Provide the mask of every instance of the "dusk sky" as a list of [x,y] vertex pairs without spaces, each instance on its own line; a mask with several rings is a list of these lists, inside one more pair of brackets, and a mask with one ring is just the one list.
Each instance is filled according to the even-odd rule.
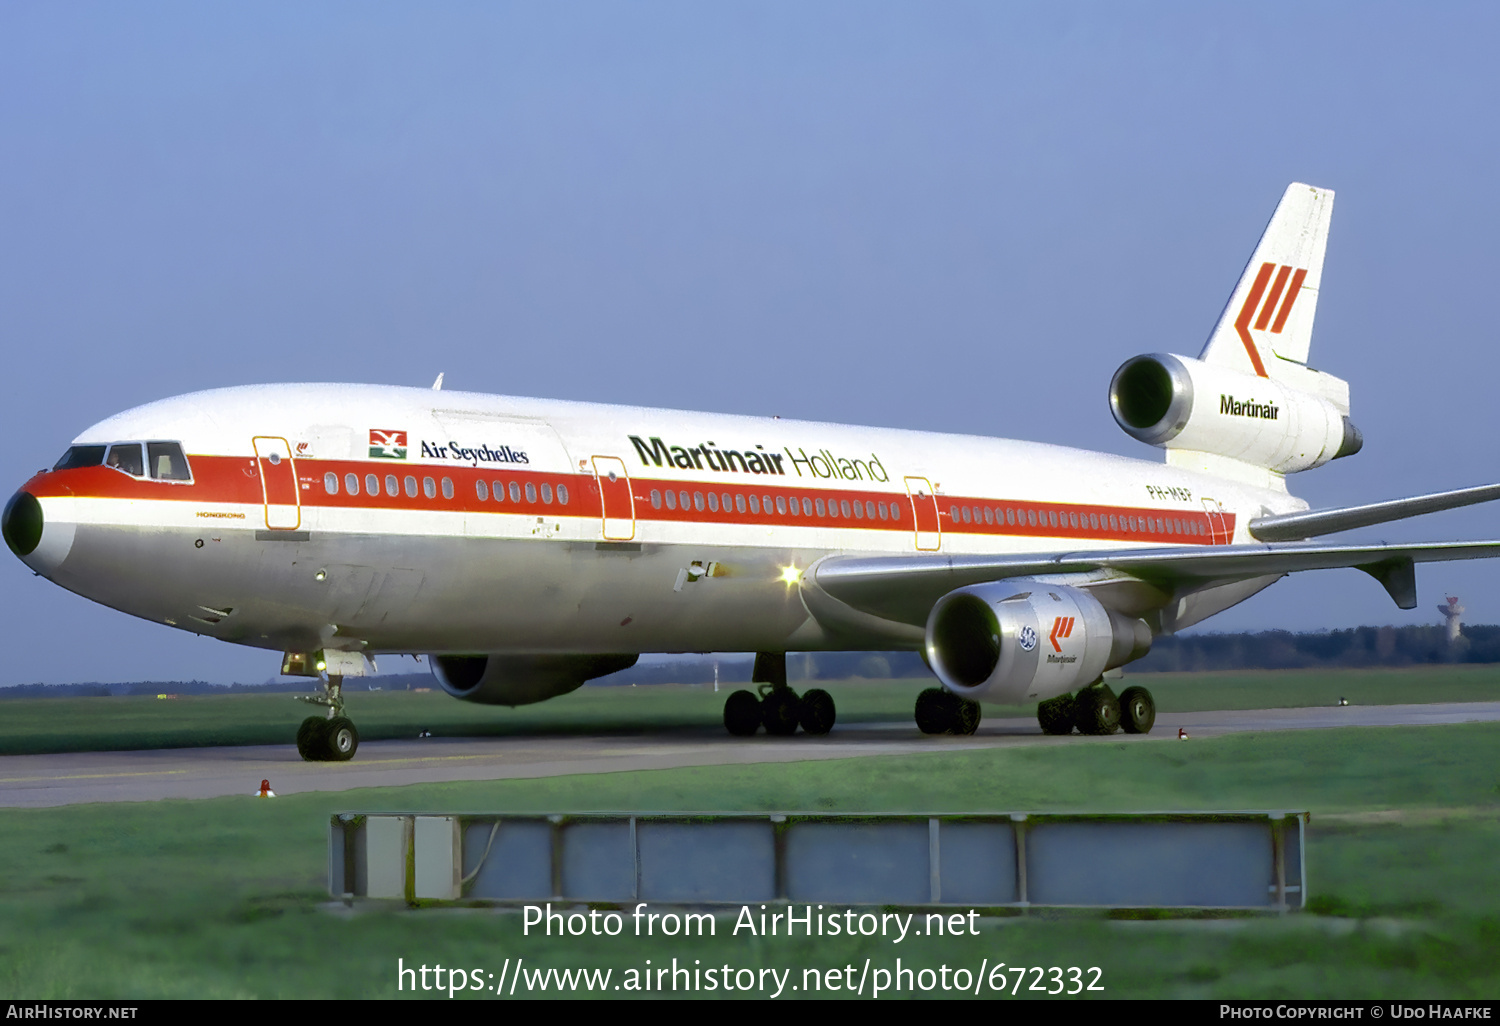
[[[0,5],[0,349],[4,356],[0,482],[6,496],[96,420],[169,395],[246,382],[353,381],[428,386],[441,370],[447,388],[1007,436],[1158,459],[1114,425],[1105,390],[1118,364],[1141,351],[1197,354],[1286,184],[1299,180],[1337,192],[1310,362],[1348,380],[1364,452],[1288,481],[1313,506],[1337,506],[1499,480],[1495,276],[1500,271],[1499,4],[837,3],[7,3]],[[140,680],[264,681],[277,671],[278,654],[225,645],[111,611],[38,578],[7,552],[0,562],[0,683]],[[1500,563],[1419,567],[1419,609],[1399,611],[1375,582],[1354,569],[1294,576],[1198,629],[1306,629],[1436,621],[1444,594],[1460,595],[1471,622],[1500,622]],[[1438,540],[1500,537],[1492,505],[1416,519],[1340,539]]]

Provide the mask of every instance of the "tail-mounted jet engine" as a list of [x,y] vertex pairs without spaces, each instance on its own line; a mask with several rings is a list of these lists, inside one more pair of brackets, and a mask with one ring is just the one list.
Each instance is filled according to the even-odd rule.
[[445,655],[429,657],[434,675],[445,692],[456,698],[479,703],[517,706],[536,703],[577,689],[586,681],[632,667],[638,661],[638,654],[614,655]]
[[1145,622],[1108,610],[1087,591],[1067,586],[1020,579],[970,586],[950,593],[938,601],[927,619],[925,652],[932,670],[949,690],[964,698],[1006,704],[1044,700],[1089,686],[1105,671],[1145,656],[1151,645],[1151,631]]
[[1177,355],[1151,354],[1131,358],[1118,369],[1110,384],[1110,405],[1116,421],[1129,434],[1141,441],[1170,450],[1189,450],[1223,456],[1282,473],[1302,471],[1360,451],[1363,437],[1348,417],[1348,384],[1333,376],[1295,364],[1277,370],[1287,378],[1275,381]]

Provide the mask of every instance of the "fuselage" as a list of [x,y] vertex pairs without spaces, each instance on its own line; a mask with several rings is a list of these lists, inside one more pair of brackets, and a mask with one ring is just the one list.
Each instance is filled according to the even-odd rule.
[[154,402],[103,420],[78,436],[64,461],[23,486],[41,507],[42,535],[23,561],[64,588],[134,615],[230,642],[281,650],[460,653],[775,651],[894,646],[889,637],[831,633],[808,611],[797,585],[802,571],[828,554],[992,554],[1244,543],[1249,517],[1306,508],[1283,490],[1262,489],[1152,462],[1029,442],[795,421],[380,386],[300,384],[224,388]]

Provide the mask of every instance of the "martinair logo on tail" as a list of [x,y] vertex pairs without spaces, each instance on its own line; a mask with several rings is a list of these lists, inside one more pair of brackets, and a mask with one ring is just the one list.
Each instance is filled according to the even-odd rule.
[[1304,269],[1295,269],[1289,266],[1266,262],[1260,268],[1235,323],[1235,328],[1245,347],[1257,376],[1268,377],[1258,349],[1250,334],[1251,326],[1257,331],[1269,330],[1274,334],[1280,334],[1283,330],[1308,272]]
[[371,429],[369,433],[369,447],[368,454],[370,458],[392,459],[403,460],[407,458],[407,431],[401,430]]
[[1066,639],[1072,634],[1076,617],[1056,617],[1049,638],[1055,651],[1061,652],[1061,647],[1058,639]]

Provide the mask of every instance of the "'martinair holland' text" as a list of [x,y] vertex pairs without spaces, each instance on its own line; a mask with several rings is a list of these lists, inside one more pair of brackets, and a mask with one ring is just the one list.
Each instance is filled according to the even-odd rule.
[[867,459],[838,457],[826,449],[816,450],[811,456],[801,447],[794,451],[788,446],[783,453],[768,451],[762,446],[741,450],[722,448],[711,440],[691,447],[669,444],[659,437],[642,438],[632,435],[629,439],[645,466],[674,466],[682,470],[705,469],[721,472],[786,475],[788,463],[796,475],[827,479],[889,481],[888,474],[875,453]]

